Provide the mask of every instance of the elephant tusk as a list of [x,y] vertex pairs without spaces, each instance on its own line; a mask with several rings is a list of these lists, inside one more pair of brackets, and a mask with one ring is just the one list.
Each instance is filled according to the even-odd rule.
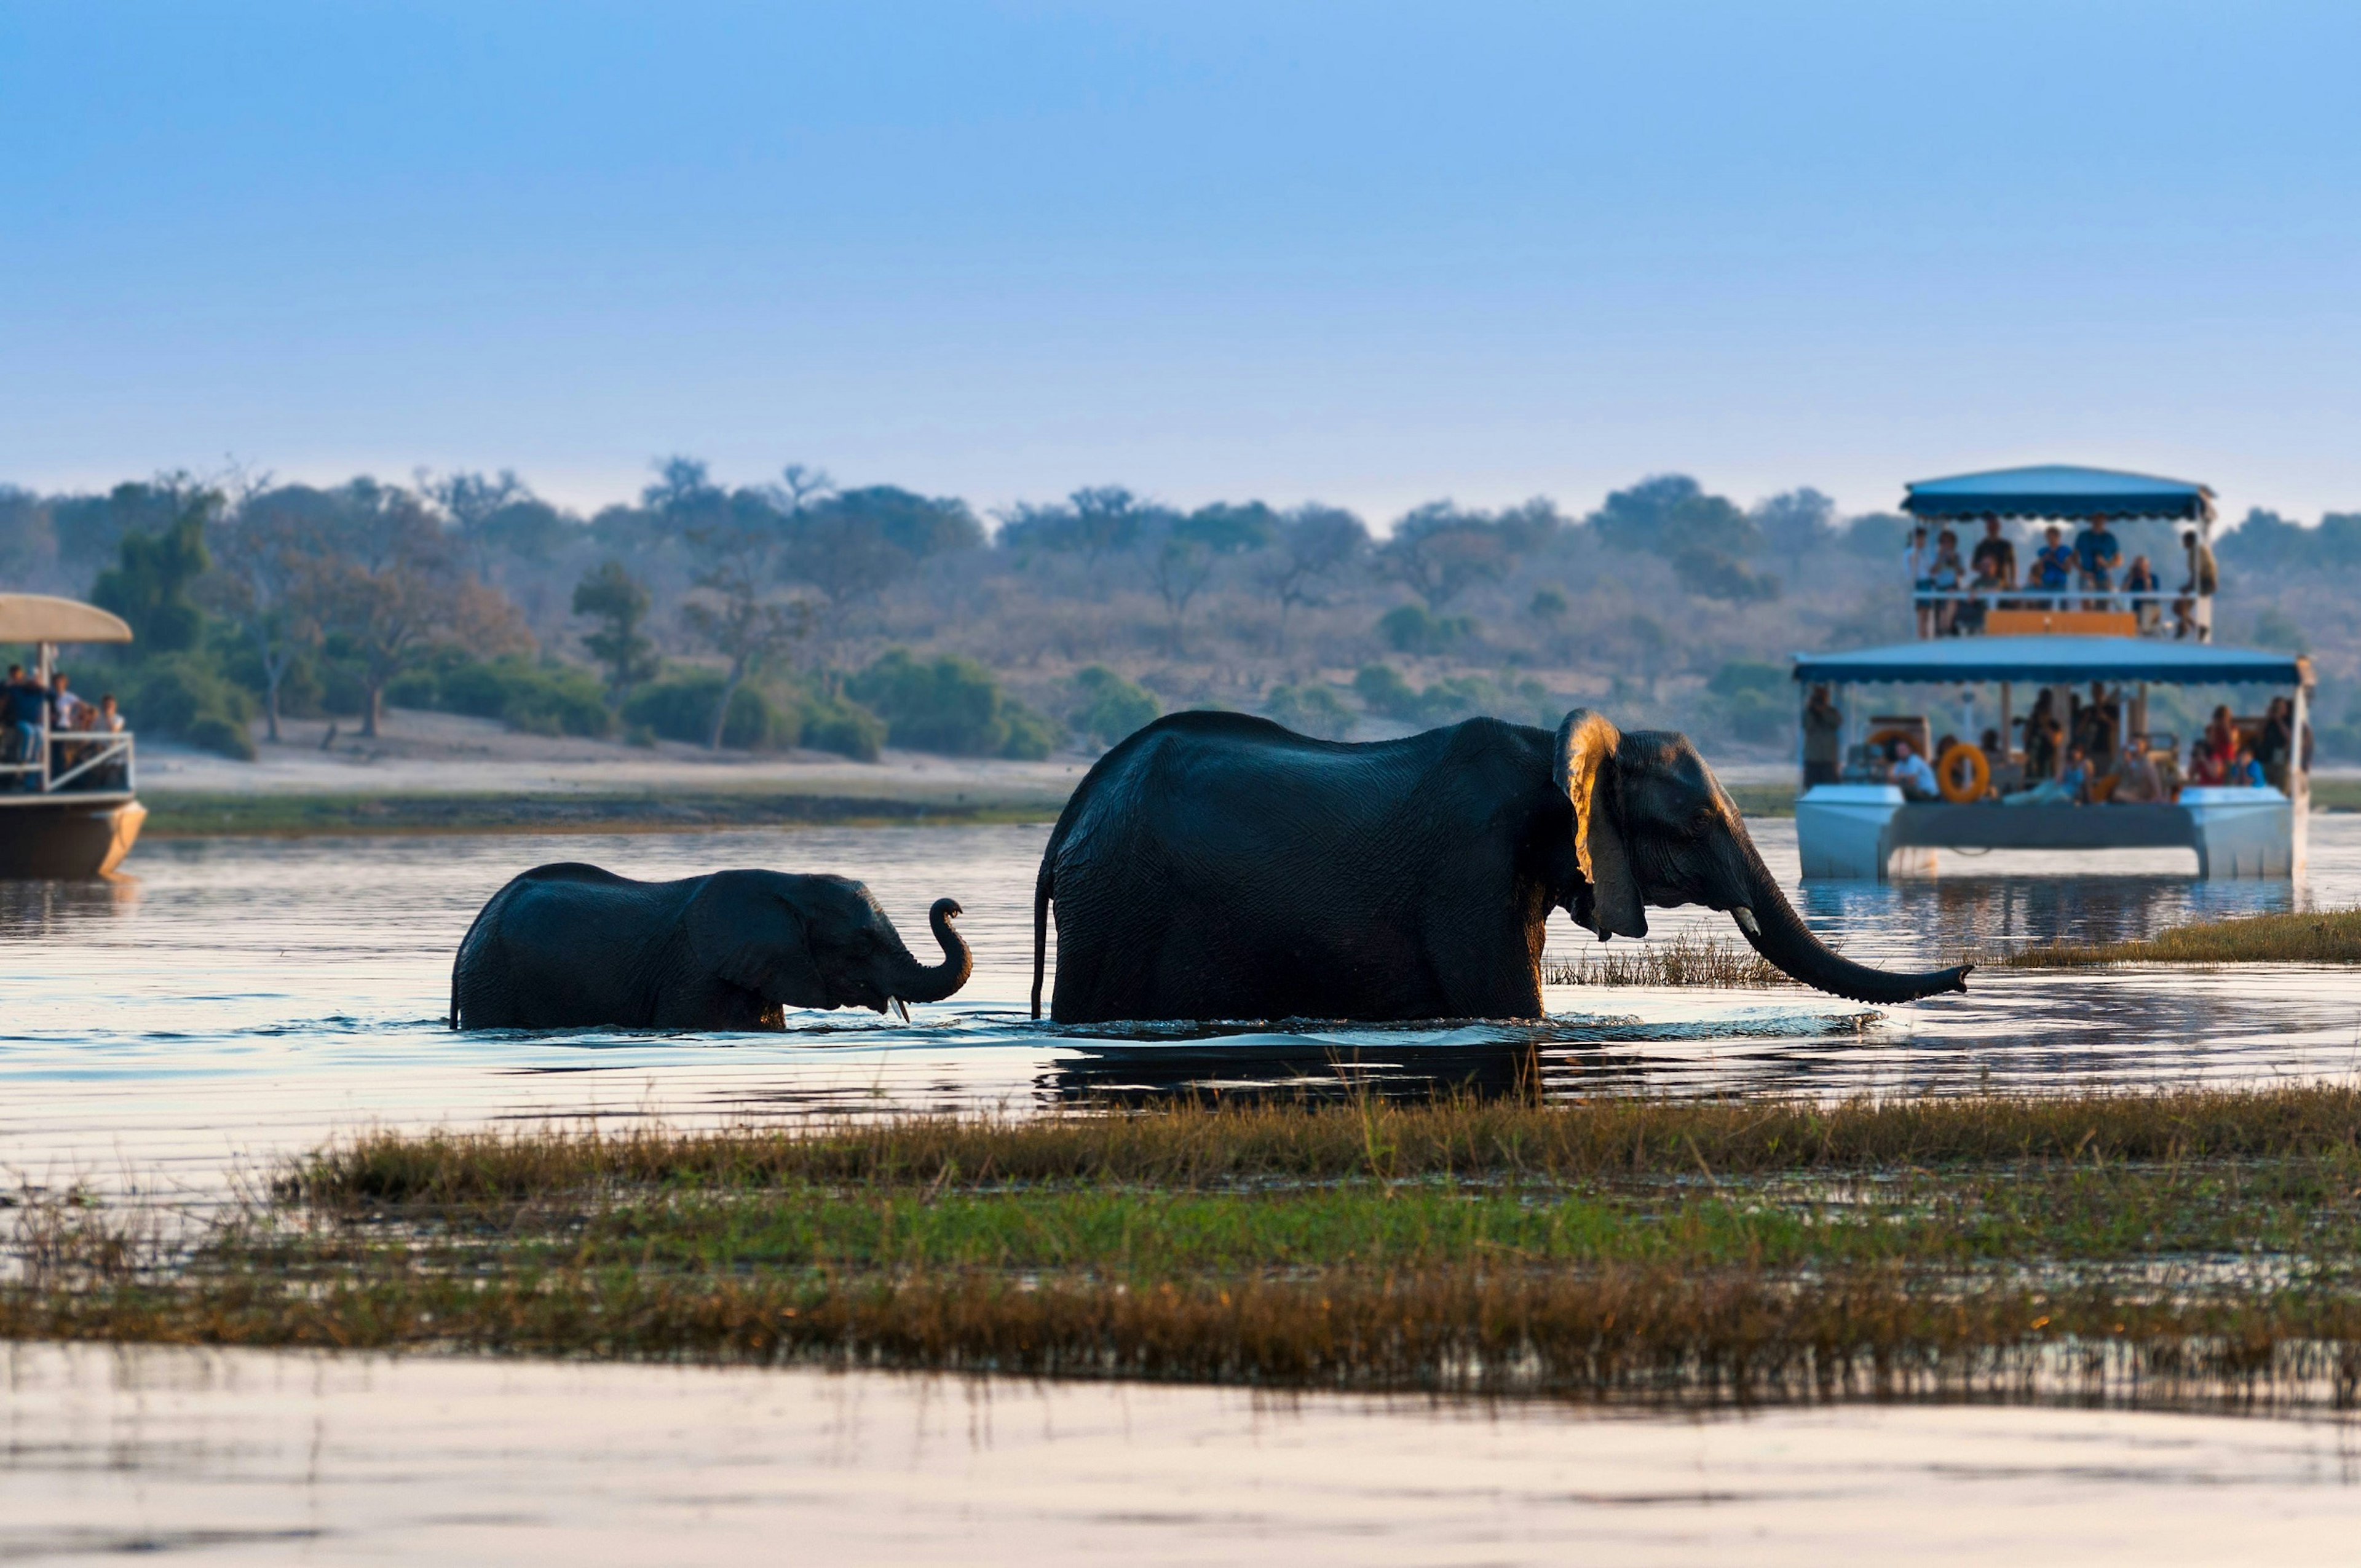
[[910,1020],[910,1014],[906,1003],[898,998],[890,999],[893,1006],[896,1009],[905,1024],[908,1024]]
[[1736,923],[1751,937],[1761,937],[1762,929],[1752,909],[1741,905],[1733,909],[1731,913]]

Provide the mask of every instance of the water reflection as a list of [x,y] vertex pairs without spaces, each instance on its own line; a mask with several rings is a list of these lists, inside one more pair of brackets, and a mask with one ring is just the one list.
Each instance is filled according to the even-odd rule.
[[2350,1425],[2071,1409],[1867,1405],[1701,1419],[1642,1419],[1546,1403],[1378,1398],[1151,1385],[917,1377],[885,1374],[27,1344],[0,1352],[0,1559],[206,1550],[241,1561],[634,1563],[765,1560],[791,1539],[800,1558],[836,1563],[1340,1562],[1826,1564],[1832,1562],[2307,1563],[2345,1560],[2361,1509]]
[[117,873],[110,877],[68,881],[0,881],[0,940],[37,939],[53,930],[62,930],[76,924],[127,916],[137,912],[141,884],[136,877]]

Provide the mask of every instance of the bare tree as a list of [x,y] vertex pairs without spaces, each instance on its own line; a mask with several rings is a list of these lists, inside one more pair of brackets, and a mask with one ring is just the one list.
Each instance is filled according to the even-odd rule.
[[414,494],[360,479],[339,492],[345,503],[332,550],[308,576],[303,597],[325,630],[341,637],[356,658],[366,695],[362,735],[373,739],[381,733],[384,688],[437,644],[449,642],[483,655],[531,646],[512,603],[466,573],[454,543]]
[[780,517],[767,499],[746,491],[715,503],[702,495],[691,499],[706,521],[688,527],[686,537],[702,560],[692,581],[698,597],[681,605],[681,620],[728,662],[709,734],[708,749],[719,751],[731,702],[746,680],[773,663],[810,630],[809,608],[799,602],[780,602],[772,597],[783,540]]
[[299,658],[320,643],[319,595],[310,591],[323,566],[316,534],[295,510],[271,504],[268,475],[242,477],[227,513],[214,530],[212,554],[214,570],[200,584],[206,608],[234,624],[255,650],[263,679],[267,739],[280,741],[280,700],[284,680]]
[[1368,549],[1368,532],[1360,519],[1350,511],[1310,503],[1284,516],[1257,578],[1279,606],[1279,650],[1285,652],[1289,614],[1294,607],[1319,604],[1318,587],[1355,563]]

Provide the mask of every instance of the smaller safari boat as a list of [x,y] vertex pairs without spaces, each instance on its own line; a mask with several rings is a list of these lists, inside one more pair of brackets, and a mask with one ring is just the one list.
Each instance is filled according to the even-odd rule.
[[[133,737],[128,731],[60,730],[51,727],[46,710],[39,725],[0,725],[0,880],[82,879],[110,873],[129,852],[148,813],[137,799]],[[35,646],[39,682],[49,685],[59,644],[130,642],[133,633],[122,619],[80,601],[41,595],[0,594],[0,643]]]
[[[1805,878],[1883,880],[1895,866],[1928,872],[1937,850],[2189,848],[2200,879],[2287,878],[2302,872],[2309,795],[2306,712],[2314,675],[2303,656],[2213,641],[2212,491],[2202,484],[2091,468],[2052,466],[1968,475],[1909,485],[1903,509],[1930,530],[1956,529],[1962,557],[1986,530],[2029,565],[2049,526],[2102,530],[2124,524],[2133,549],[2155,555],[2181,584],[2124,587],[2120,572],[2040,586],[2024,580],[1948,587],[1915,551],[1909,567],[1920,640],[1883,647],[1797,655],[1793,672],[1806,696],[1804,776],[1795,816]],[[2178,762],[2186,737],[2223,711],[2236,740],[2252,750],[2261,779],[2184,782]],[[1893,781],[1904,747],[1930,762],[1938,788],[1912,796]],[[2090,772],[2081,788],[2065,788],[2068,743],[2084,745]],[[2137,800],[2114,787],[2128,775],[2148,785]],[[1811,756],[1815,690],[1823,760]]]

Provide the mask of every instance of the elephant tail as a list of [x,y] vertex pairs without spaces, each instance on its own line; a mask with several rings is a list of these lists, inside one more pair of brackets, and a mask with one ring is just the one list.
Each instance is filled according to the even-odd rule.
[[1052,895],[1052,878],[1045,857],[1045,864],[1038,876],[1034,905],[1034,957],[1031,998],[1031,1017],[1037,1020],[1041,1016],[1041,999],[1045,971],[1048,910]]

